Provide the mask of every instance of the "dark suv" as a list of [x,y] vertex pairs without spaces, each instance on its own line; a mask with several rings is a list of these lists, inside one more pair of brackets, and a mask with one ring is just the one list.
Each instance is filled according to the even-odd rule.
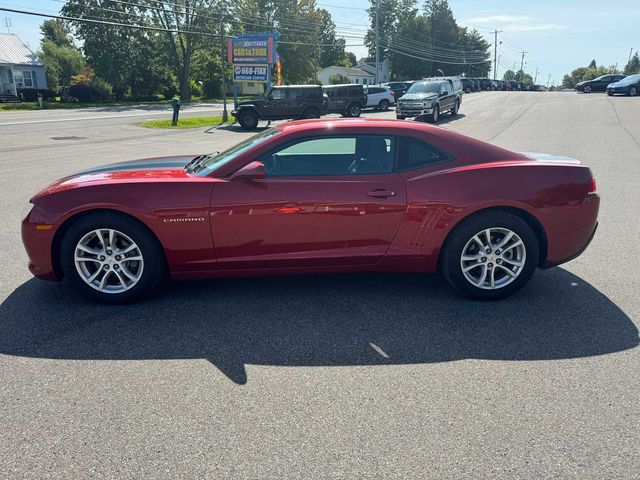
[[236,110],[231,112],[243,128],[248,130],[256,128],[259,120],[275,120],[299,118],[317,118],[327,113],[328,102],[322,91],[321,87],[317,85],[299,85],[295,86],[274,86],[263,96],[259,96],[251,99],[239,102]]
[[321,87],[328,98],[328,113],[338,113],[348,117],[359,117],[363,108],[367,106],[367,97],[363,85],[359,84],[345,84],[341,85],[328,85]]

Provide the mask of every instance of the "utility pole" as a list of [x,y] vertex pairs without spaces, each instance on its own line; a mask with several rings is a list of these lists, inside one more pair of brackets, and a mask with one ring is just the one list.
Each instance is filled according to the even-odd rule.
[[228,120],[227,102],[226,93],[226,65],[227,59],[226,59],[225,36],[225,22],[231,18],[225,14],[220,20],[220,29],[221,51],[221,88],[222,90],[223,104],[222,123],[226,123]]
[[522,81],[523,76],[524,58],[526,53],[529,53],[525,51],[522,51],[521,53],[522,55],[521,60],[520,73],[520,77],[519,81]]
[[633,47],[631,47],[629,56],[628,63],[629,64],[631,60],[633,52]]
[[548,74],[548,79],[547,83],[546,85],[548,89],[550,81],[552,75],[550,74]]
[[12,32],[10,31],[12,24],[11,20],[9,17],[5,17],[4,20],[5,25],[7,29],[7,33],[9,34]]
[[498,31],[497,28],[494,32],[494,69],[493,80],[497,80],[496,76],[497,74],[497,59],[498,61],[497,55],[497,51],[498,41],[497,37],[498,33],[502,33],[502,31]]
[[536,84],[537,78],[537,76],[539,72],[539,68],[537,67],[536,66],[536,70],[533,83]]
[[380,0],[376,0],[375,15],[375,59],[376,69],[375,80],[376,84],[379,84],[379,17],[380,7],[379,9]]

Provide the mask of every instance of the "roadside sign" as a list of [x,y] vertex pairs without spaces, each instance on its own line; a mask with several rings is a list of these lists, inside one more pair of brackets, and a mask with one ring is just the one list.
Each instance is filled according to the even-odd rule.
[[233,65],[233,82],[268,82],[268,65]]
[[272,35],[266,34],[261,35],[245,36],[230,38],[228,45],[228,63],[235,65],[240,64],[256,65],[259,64],[271,64],[275,63],[275,56],[274,39]]

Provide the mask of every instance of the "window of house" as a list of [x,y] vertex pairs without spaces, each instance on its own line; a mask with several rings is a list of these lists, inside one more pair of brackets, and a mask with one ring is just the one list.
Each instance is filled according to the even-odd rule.
[[33,82],[32,75],[31,71],[26,70],[22,71],[18,70],[14,72],[14,76],[16,87],[21,88],[33,88]]

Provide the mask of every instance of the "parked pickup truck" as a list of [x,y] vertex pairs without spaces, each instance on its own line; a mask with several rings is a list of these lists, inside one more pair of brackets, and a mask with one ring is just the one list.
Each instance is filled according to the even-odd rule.
[[405,94],[397,101],[396,108],[396,119],[416,118],[428,120],[433,123],[437,123],[442,113],[448,112],[452,115],[457,115],[462,101],[462,85],[460,79],[456,78],[447,78],[443,79],[428,79],[414,83]]

